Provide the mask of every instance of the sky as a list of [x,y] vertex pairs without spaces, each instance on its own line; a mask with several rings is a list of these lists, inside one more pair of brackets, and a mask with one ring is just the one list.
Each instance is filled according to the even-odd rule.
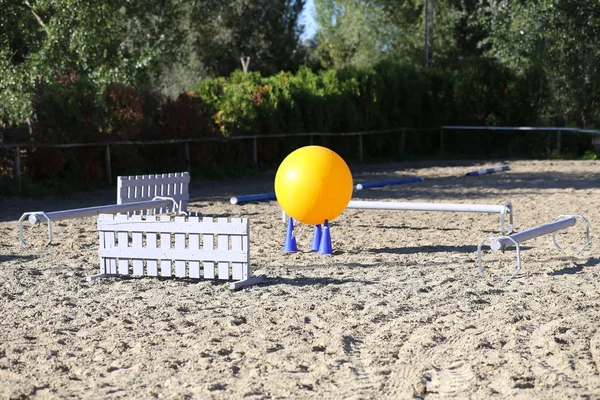
[[314,0],[307,0],[303,11],[300,16],[300,24],[303,24],[305,26],[303,35],[301,36],[301,40],[306,40],[314,37],[317,29],[317,24],[315,20],[315,12]]

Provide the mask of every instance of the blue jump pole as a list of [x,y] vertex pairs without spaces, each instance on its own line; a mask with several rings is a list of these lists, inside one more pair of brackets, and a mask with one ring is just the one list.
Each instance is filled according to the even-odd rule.
[[360,190],[370,188],[381,187],[390,185],[403,184],[417,182],[422,182],[425,180],[421,177],[415,177],[409,178],[390,180],[373,182],[368,183],[356,184],[356,190]]
[[264,201],[271,200],[276,200],[276,196],[275,193],[262,193],[264,194],[260,194],[241,196],[233,197],[230,199],[230,203],[235,205],[236,204],[252,202]]
[[502,171],[510,170],[510,166],[508,165],[503,165],[505,166],[501,166],[490,168],[478,170],[466,173],[465,175],[468,176],[476,176],[480,175],[489,174]]

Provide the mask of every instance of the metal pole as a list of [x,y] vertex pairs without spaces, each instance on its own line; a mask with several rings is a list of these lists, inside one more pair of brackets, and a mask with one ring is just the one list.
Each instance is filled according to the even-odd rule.
[[394,185],[411,183],[418,182],[422,182],[425,180],[421,177],[412,177],[408,178],[389,180],[373,182],[358,184],[355,186],[356,190],[361,190],[371,188],[382,187],[390,185]]
[[561,152],[561,136],[562,132],[561,131],[557,131],[556,143],[557,153],[560,154]]
[[239,204],[251,202],[263,201],[272,200],[276,200],[276,193],[264,193],[262,194],[258,194],[242,196],[232,197],[230,199],[230,203],[234,205]]
[[102,214],[112,214],[129,212],[141,210],[169,207],[175,202],[171,199],[152,200],[120,204],[108,205],[58,211],[45,213],[41,212],[26,213],[30,224],[34,225],[38,223],[50,221],[57,221],[87,217]]
[[52,226],[52,222],[69,219],[87,217],[106,213],[110,214],[121,213],[148,209],[163,208],[172,205],[172,212],[178,209],[177,203],[173,198],[167,197],[155,197],[154,200],[137,202],[92,207],[51,212],[37,211],[24,213],[18,221],[19,238],[23,246],[27,245],[23,237],[23,222],[26,218],[32,225],[43,222],[47,222],[48,236],[47,245],[53,240]]
[[506,205],[470,204],[436,203],[397,202],[369,201],[359,201],[351,200],[346,208],[353,209],[369,209],[392,210],[419,211],[431,211],[454,212],[470,212],[493,213],[500,213],[505,211]]
[[521,243],[527,240],[544,235],[573,226],[576,222],[576,217],[570,217],[565,219],[536,227],[511,235],[508,237],[494,239],[490,244],[490,248],[495,251],[503,249],[512,245],[515,243]]

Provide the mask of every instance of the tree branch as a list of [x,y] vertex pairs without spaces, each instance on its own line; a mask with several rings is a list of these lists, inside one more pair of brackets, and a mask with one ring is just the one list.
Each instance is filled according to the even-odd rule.
[[48,32],[48,30],[45,24],[39,15],[36,13],[31,5],[28,0],[24,0],[24,4],[29,8],[36,19],[37,21],[46,32]]

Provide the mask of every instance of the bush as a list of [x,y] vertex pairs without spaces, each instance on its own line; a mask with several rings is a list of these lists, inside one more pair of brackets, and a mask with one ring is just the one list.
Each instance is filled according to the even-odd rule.
[[[85,143],[100,140],[103,117],[97,94],[97,89],[92,82],[84,77],[79,76],[73,71],[52,82],[38,81],[33,101],[34,117],[31,140],[37,143]],[[85,148],[62,149],[58,148],[28,148],[23,165],[26,175],[34,180],[75,179],[96,179],[95,173],[98,156],[95,151]]]
[[[284,73],[264,78],[257,73],[236,72],[229,77],[201,81],[196,92],[206,103],[220,132],[225,136],[282,133],[317,132],[337,133],[406,127],[415,129],[432,128],[445,124],[486,125],[525,125],[539,123],[543,120],[544,98],[547,94],[547,83],[541,69],[533,69],[520,77],[491,59],[473,58],[464,61],[459,70],[454,73],[432,69],[419,69],[385,60],[372,68],[347,68],[340,70],[325,70],[315,73],[307,68],[300,68],[296,74]],[[506,147],[499,135],[448,134],[447,150],[475,154],[482,154]],[[398,146],[398,137],[384,135],[368,141],[370,148],[365,151],[375,157],[393,155]],[[429,154],[439,148],[438,135],[423,133],[411,135],[408,149],[420,154]],[[272,141],[261,145],[259,152],[262,161],[275,162],[281,160],[289,150],[284,141]],[[321,142],[352,158],[356,151],[356,139],[342,138],[322,138]],[[520,136],[515,135],[513,139],[523,146]]]
[[[564,125],[566,120],[560,115],[552,115],[548,104],[549,86],[543,69],[535,67],[519,75],[490,59],[471,58],[461,61],[456,71],[417,68],[386,60],[372,67],[314,71],[304,66],[295,73],[284,72],[264,78],[257,72],[235,72],[228,77],[202,80],[193,92],[183,93],[176,99],[168,99],[154,91],[113,83],[100,90],[87,78],[72,72],[51,82],[39,82],[33,101],[35,111],[31,126],[24,129],[2,126],[2,141],[34,141],[40,143],[83,143],[128,140],[137,141],[194,138],[218,138],[223,140],[190,144],[191,161],[194,166],[213,171],[220,167],[231,168],[252,164],[252,140],[227,140],[235,136],[306,133],[334,133],[332,137],[314,136],[313,143],[330,147],[350,162],[357,160],[358,138],[340,133],[386,129],[407,128],[405,147],[409,158],[429,156],[440,150],[439,131],[427,131],[442,125]],[[445,150],[449,153],[486,157],[513,156],[549,156],[555,149],[555,133],[444,131]],[[97,181],[104,179],[104,148],[87,147],[83,149],[58,149],[40,148],[28,151],[23,162],[25,178],[35,181],[59,179]],[[164,145],[124,145],[111,147],[113,173],[119,175],[157,172],[183,168],[183,143]],[[309,144],[309,137],[299,136],[257,141],[259,162],[276,165],[295,148]],[[363,136],[364,156],[368,159],[392,159],[397,157],[400,143],[400,134]],[[590,148],[589,138],[582,135],[563,135],[562,146],[563,154],[580,155]],[[3,155],[0,159],[0,176],[8,177],[12,162]]]

